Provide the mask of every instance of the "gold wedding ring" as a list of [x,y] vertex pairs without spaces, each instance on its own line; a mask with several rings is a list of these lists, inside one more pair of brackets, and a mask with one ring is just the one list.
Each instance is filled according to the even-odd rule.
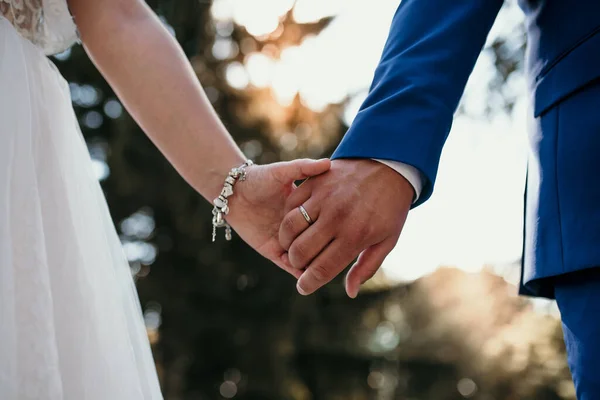
[[301,205],[298,208],[302,215],[309,225],[312,225],[313,223],[312,219],[311,218],[305,208]]

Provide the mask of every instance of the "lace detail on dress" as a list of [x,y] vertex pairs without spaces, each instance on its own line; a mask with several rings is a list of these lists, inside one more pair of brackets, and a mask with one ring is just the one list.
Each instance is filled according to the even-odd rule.
[[0,0],[0,15],[4,16],[21,36],[29,40],[48,54],[55,54],[65,50],[78,40],[77,29],[69,12],[66,0]]
[[8,19],[18,32],[24,37],[34,42],[36,36],[38,36],[42,23],[42,5],[41,0],[0,0],[0,12],[4,17]]

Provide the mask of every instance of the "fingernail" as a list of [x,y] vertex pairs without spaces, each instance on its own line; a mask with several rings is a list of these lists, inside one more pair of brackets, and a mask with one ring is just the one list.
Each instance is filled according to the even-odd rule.
[[304,290],[298,282],[296,286],[296,287],[299,294],[300,294],[304,296],[308,295],[307,294],[306,290],[305,292]]
[[358,292],[355,290],[348,290],[347,295],[348,293],[348,295],[351,299],[355,299],[357,296]]

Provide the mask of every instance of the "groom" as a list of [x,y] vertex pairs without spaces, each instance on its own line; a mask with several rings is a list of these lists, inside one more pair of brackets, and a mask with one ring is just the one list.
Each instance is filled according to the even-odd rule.
[[[371,277],[397,242],[409,209],[426,201],[432,195],[441,151],[452,124],[453,115],[471,72],[503,0],[403,0],[395,15],[389,36],[369,94],[353,124],[335,153],[331,171],[300,186],[289,198],[286,216],[280,230],[280,240],[294,268],[306,269],[297,284],[300,293],[309,294],[328,282],[359,255],[359,259],[348,273],[346,284],[349,296],[356,296],[359,285]],[[600,121],[600,3],[596,1],[548,0],[521,0],[521,5],[527,17],[529,44],[527,59],[532,105],[526,197],[524,249],[521,294],[555,298],[561,311],[568,358],[579,400],[600,399],[600,323]]]

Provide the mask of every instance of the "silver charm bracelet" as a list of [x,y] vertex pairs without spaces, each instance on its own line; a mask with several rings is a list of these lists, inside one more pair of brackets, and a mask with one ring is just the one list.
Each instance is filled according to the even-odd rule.
[[212,232],[212,242],[216,242],[216,233],[218,228],[225,228],[225,237],[228,242],[232,239],[232,230],[226,219],[226,215],[229,213],[228,198],[234,194],[234,185],[239,181],[244,181],[246,178],[246,168],[255,164],[251,160],[247,160],[245,163],[238,167],[231,170],[225,180],[223,188],[219,196],[213,201],[214,207],[212,212],[213,216],[212,223],[213,227]]

